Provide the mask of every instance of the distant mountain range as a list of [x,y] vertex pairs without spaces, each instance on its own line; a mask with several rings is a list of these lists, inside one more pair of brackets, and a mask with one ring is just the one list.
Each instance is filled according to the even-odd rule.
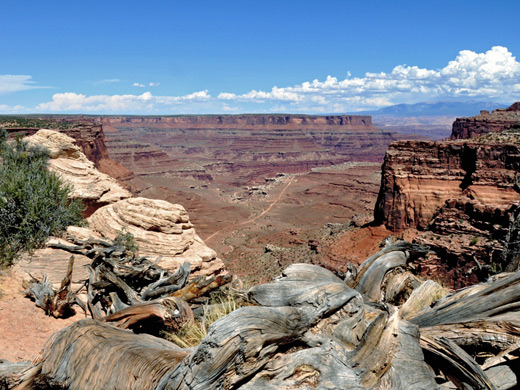
[[489,101],[475,101],[473,100],[464,102],[444,101],[431,103],[401,104],[386,107],[373,111],[362,111],[351,114],[381,116],[396,116],[400,117],[423,116],[439,116],[462,117],[466,117],[478,115],[482,109],[491,111],[498,108],[507,108],[511,103],[504,103]]

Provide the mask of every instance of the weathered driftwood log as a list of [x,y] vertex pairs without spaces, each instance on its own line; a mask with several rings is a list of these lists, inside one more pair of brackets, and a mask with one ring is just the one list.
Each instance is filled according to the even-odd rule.
[[[384,303],[386,292],[402,290],[399,286],[414,287],[402,281],[409,280],[407,261],[410,246],[399,244],[388,248],[369,259],[371,266],[361,266],[361,275],[354,290],[329,271],[315,266],[299,264],[288,267],[281,278],[272,283],[253,287],[248,295],[260,305],[239,309],[211,325],[207,336],[198,347],[188,353],[169,343],[149,336],[145,338],[92,320],[78,323],[55,335],[46,345],[39,363],[26,373],[21,389],[33,388],[34,383],[58,384],[73,390],[97,388],[112,389],[282,389],[437,389],[444,388],[507,389],[516,386],[518,369],[520,338],[520,322],[518,312],[520,297],[520,272],[442,297],[440,289],[430,283],[410,291],[412,302],[402,314],[398,307]],[[115,318],[123,323],[127,320],[124,314],[122,310]],[[368,278],[380,284],[376,289],[369,285]],[[434,299],[427,298],[430,291],[437,295]]]
[[114,313],[104,318],[105,322],[110,323],[122,329],[131,329],[137,333],[141,333],[158,334],[160,330],[173,330],[178,329],[194,320],[193,313],[189,305],[184,301],[175,297],[168,297],[128,307]]
[[31,362],[11,362],[0,359],[0,390],[6,390],[11,389],[20,383],[20,378],[19,373],[31,367]]
[[51,315],[56,318],[61,318],[69,316],[74,313],[72,305],[76,303],[76,294],[71,290],[72,274],[74,262],[74,256],[71,257],[69,261],[67,273],[65,277],[62,281],[59,289],[55,290],[49,279],[44,275],[42,280],[38,280],[30,275],[32,279],[26,286],[25,294],[35,301],[36,306],[42,308],[46,314]]
[[86,318],[56,333],[47,341],[38,363],[22,375],[22,383],[14,389],[20,390],[25,389],[121,389],[155,389],[164,374],[186,357],[187,353],[168,341],[145,334],[140,335]]

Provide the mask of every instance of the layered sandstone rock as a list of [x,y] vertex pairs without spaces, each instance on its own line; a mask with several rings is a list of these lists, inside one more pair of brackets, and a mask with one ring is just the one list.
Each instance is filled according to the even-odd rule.
[[520,198],[514,187],[516,171],[520,165],[520,148],[518,144],[508,144],[480,142],[467,140],[455,142],[446,141],[438,142],[427,142],[401,141],[391,144],[384,160],[381,185],[375,212],[375,221],[383,224],[394,231],[410,228],[425,229],[437,211],[449,199],[458,198],[464,195],[485,205],[504,206]]
[[31,145],[37,145],[48,149],[50,157],[49,169],[60,175],[65,182],[71,185],[72,189],[71,197],[83,199],[89,207],[88,214],[92,214],[88,219],[89,228],[69,227],[67,237],[71,242],[79,242],[92,238],[114,239],[121,231],[127,231],[133,235],[142,255],[160,258],[159,264],[168,269],[175,269],[186,261],[190,262],[194,271],[207,275],[220,272],[223,268],[223,264],[214,251],[207,247],[197,235],[185,209],[179,205],[172,204],[166,201],[132,197],[131,193],[120,186],[115,179],[97,170],[92,162],[87,159],[73,139],[62,133],[51,130],[40,130],[35,134],[24,139]]
[[91,213],[100,206],[118,201],[122,199],[130,197],[131,193],[125,189],[114,179],[106,174],[99,172],[95,167],[93,162],[87,159],[76,144],[74,139],[62,133],[55,131],[42,129],[35,134],[24,139],[31,145],[41,146],[47,149],[50,155],[49,165],[49,169],[57,173],[66,183],[70,184],[72,188],[71,197],[83,199],[88,208],[87,213]]
[[93,162],[96,168],[102,172],[107,174],[116,179],[122,181],[126,181],[131,179],[135,176],[132,171],[121,165],[110,158],[105,142],[105,137],[102,124],[88,123],[79,125],[69,129],[62,130],[63,133],[74,139],[88,159]]
[[507,109],[498,109],[491,112],[487,111],[481,111],[481,114],[477,116],[468,118],[457,118],[453,125],[450,139],[461,139],[477,137],[477,136],[493,132],[498,132],[510,129],[520,128],[520,102],[516,102]]
[[457,287],[475,283],[484,279],[489,275],[510,267],[501,254],[508,245],[511,218],[520,203],[520,196],[517,178],[520,167],[520,142],[515,134],[507,132],[487,135],[467,140],[432,142],[396,142],[391,145],[386,155],[382,170],[381,188],[375,210],[375,222],[382,224],[394,232],[402,232],[409,228],[423,230],[413,242],[429,245],[436,253],[426,262],[419,265],[425,275],[445,278],[447,283]]
[[511,223],[512,217],[519,211],[520,202],[516,201],[506,205],[484,204],[473,199],[462,197],[458,199],[450,199],[437,212],[426,230],[415,238],[414,242],[427,245],[435,252],[427,261],[419,264],[419,270],[423,275],[433,277],[441,277],[451,286],[456,288],[477,283],[498,272],[507,271],[516,271],[518,264],[506,256],[505,252],[514,241],[509,236],[509,232],[513,227]]
[[154,116],[141,117],[137,116],[127,117],[114,117],[104,118],[105,122],[107,119],[116,129],[120,124],[126,126],[134,126],[153,125],[154,127],[175,128],[188,128],[192,129],[197,128],[207,129],[208,127],[226,129],[242,129],[248,127],[255,127],[258,129],[280,126],[289,126],[314,128],[333,127],[345,127],[356,128],[369,126],[372,127],[371,117],[359,115],[335,115],[323,116],[280,114],[244,114],[240,115],[207,115],[199,116],[195,115],[185,116]]
[[92,237],[114,239],[120,232],[125,231],[132,234],[139,247],[139,254],[159,259],[158,264],[167,269],[175,270],[186,261],[190,262],[194,271],[207,275],[220,272],[223,268],[223,263],[217,257],[215,251],[207,247],[197,235],[186,211],[182,206],[165,201],[142,198],[129,198],[100,208],[88,219],[89,229],[73,227],[68,229],[69,237],[77,241]]
[[[92,161],[97,169],[119,180],[124,181],[132,179],[134,176],[133,172],[124,167],[110,158],[105,142],[103,127],[100,123],[95,123],[93,119],[87,119],[80,117],[64,117],[54,118],[52,115],[43,117],[48,120],[50,125],[55,120],[57,128],[51,127],[51,129],[67,135],[75,140],[76,144],[86,156],[88,160]],[[15,127],[6,129],[13,135],[29,136],[33,135],[41,129],[37,128],[19,128]],[[67,124],[72,123],[72,126],[63,126],[63,122]]]
[[254,115],[225,115],[162,117],[111,117],[102,119],[104,125],[120,131],[107,133],[107,142],[112,158],[131,169],[139,175],[162,175],[209,180],[229,180],[234,184],[243,185],[261,181],[278,173],[306,173],[313,168],[353,161],[380,162],[389,143],[396,139],[393,134],[374,128],[370,116],[345,116],[268,115],[259,114]]

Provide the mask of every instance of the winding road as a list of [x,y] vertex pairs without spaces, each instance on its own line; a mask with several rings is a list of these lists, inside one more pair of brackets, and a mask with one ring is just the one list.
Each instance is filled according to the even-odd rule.
[[227,226],[215,232],[203,240],[206,243],[213,238],[223,231],[229,229],[248,224],[255,221],[270,211],[281,199],[295,178],[293,175],[287,183],[276,199],[271,202],[268,207],[255,217],[246,220],[242,222]]

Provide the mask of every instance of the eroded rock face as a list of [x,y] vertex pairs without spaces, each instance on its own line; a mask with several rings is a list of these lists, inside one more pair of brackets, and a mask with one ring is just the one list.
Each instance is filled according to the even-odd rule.
[[387,153],[383,167],[381,187],[375,210],[375,220],[395,232],[402,232],[408,229],[418,229],[422,231],[413,242],[428,245],[436,254],[418,266],[424,276],[441,277],[449,285],[457,288],[483,281],[490,275],[510,268],[512,263],[503,254],[505,249],[510,247],[511,219],[520,201],[520,196],[517,178],[520,167],[520,145],[515,134],[509,132],[488,134],[474,139],[436,142],[397,142],[392,144]]
[[89,229],[75,228],[69,229],[69,234],[79,239],[84,239],[90,236],[114,239],[123,229],[133,235],[139,247],[139,254],[155,258],[160,256],[159,265],[167,269],[175,269],[186,261],[190,262],[193,270],[207,275],[217,273],[223,269],[223,264],[214,251],[205,245],[202,240],[198,237],[186,211],[182,206],[165,201],[143,198],[128,198],[100,208],[88,219]]
[[520,163],[520,147],[516,144],[487,143],[467,140],[454,142],[401,141],[390,144],[383,166],[381,187],[375,210],[375,221],[383,224],[393,231],[397,231],[409,228],[425,229],[435,214],[445,203],[448,199],[457,199],[463,196],[486,205],[501,207],[520,199],[519,193],[515,189],[515,175]]
[[73,189],[71,196],[83,199],[89,207],[89,228],[69,227],[67,236],[69,240],[78,242],[90,238],[103,238],[114,239],[123,229],[132,234],[140,248],[140,254],[154,258],[161,257],[159,264],[165,268],[175,269],[185,261],[189,261],[194,271],[207,275],[220,272],[223,268],[223,264],[214,251],[206,246],[196,233],[187,213],[183,207],[166,201],[132,197],[131,193],[120,186],[115,179],[97,170],[93,162],[89,161],[71,137],[53,130],[41,130],[26,139],[29,144],[45,147],[50,153],[49,169],[59,174]]
[[482,111],[480,115],[468,118],[457,118],[453,124],[452,133],[450,139],[459,139],[472,138],[484,134],[506,130],[514,128],[520,128],[520,102],[516,102],[507,109],[498,109],[491,112],[487,111]]
[[165,117],[109,117],[102,119],[103,125],[120,131],[107,133],[107,145],[113,158],[139,175],[163,175],[204,180],[230,180],[233,184],[246,185],[280,173],[307,173],[311,168],[343,163],[349,161],[380,162],[389,143],[397,138],[391,133],[377,129],[372,124],[370,116],[340,115],[332,116],[282,115],[251,114],[247,115],[220,115]]
[[71,185],[73,189],[70,197],[83,199],[88,208],[87,214],[91,213],[100,206],[111,203],[130,197],[131,193],[125,189],[114,179],[106,174],[100,172],[95,168],[94,163],[87,158],[76,144],[74,139],[62,133],[55,131],[42,129],[35,134],[24,139],[31,145],[41,146],[47,148],[50,154],[49,169],[55,172],[67,183]]
[[431,255],[427,261],[421,261],[418,268],[423,276],[440,277],[452,287],[458,288],[474,284],[487,279],[490,275],[504,271],[516,271],[519,264],[505,254],[507,249],[517,242],[516,238],[511,239],[510,231],[518,232],[518,227],[511,226],[514,214],[518,213],[520,202],[517,201],[507,205],[500,205],[484,204],[476,200],[465,197],[449,200],[437,211],[427,229],[416,237],[413,242],[429,246],[436,253]]
[[[76,144],[85,155],[88,160],[92,161],[97,169],[119,180],[124,181],[131,180],[134,176],[133,172],[119,164],[110,158],[105,142],[105,136],[102,124],[95,123],[93,119],[86,119],[82,117],[70,117],[68,119],[74,123],[74,127],[57,129],[51,128],[51,129],[67,135],[75,140]],[[32,136],[40,129],[36,128],[7,128],[8,132],[13,136],[17,135],[26,136]],[[62,121],[67,122],[67,117],[56,119],[57,124]],[[50,116],[47,118],[51,119],[54,117]]]

